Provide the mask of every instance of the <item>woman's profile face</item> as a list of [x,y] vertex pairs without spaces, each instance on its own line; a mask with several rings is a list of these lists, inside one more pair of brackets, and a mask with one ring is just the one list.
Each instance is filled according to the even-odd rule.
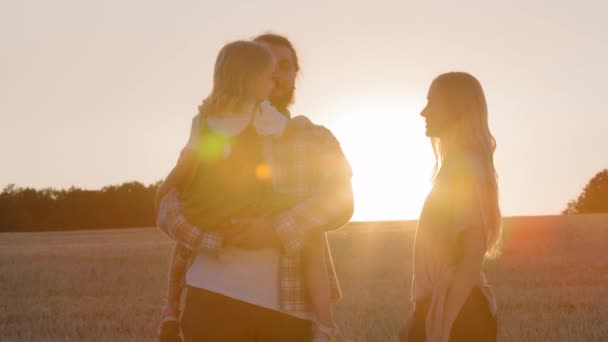
[[426,126],[426,135],[429,137],[435,137],[439,138],[444,134],[449,123],[450,122],[449,107],[445,98],[441,93],[435,83],[433,83],[430,88],[427,97],[427,104],[423,109],[420,114],[425,120]]

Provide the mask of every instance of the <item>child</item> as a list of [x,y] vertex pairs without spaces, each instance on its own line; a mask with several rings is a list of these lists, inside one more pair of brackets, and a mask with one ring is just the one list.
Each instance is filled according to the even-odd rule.
[[[240,217],[265,216],[291,207],[297,203],[289,196],[275,193],[265,164],[262,149],[262,139],[274,139],[282,136],[289,120],[266,101],[273,88],[274,58],[266,47],[254,42],[238,41],[227,45],[219,53],[215,66],[213,91],[199,108],[199,114],[194,120],[190,139],[175,168],[159,189],[161,196],[171,188],[179,189],[181,211],[190,223],[209,231],[228,231],[231,219]],[[329,281],[325,266],[325,251],[319,235],[310,238],[303,255],[305,277],[318,323],[314,341],[343,341],[334,322],[331,307]],[[178,338],[177,318],[180,312],[180,300],[185,280],[186,267],[178,267],[172,262],[177,258],[193,259],[195,253],[178,244],[174,248],[171,263],[166,307],[163,312],[163,321],[159,330],[161,340],[172,341]],[[306,125],[309,121],[304,118],[294,118],[289,123],[289,127]]]

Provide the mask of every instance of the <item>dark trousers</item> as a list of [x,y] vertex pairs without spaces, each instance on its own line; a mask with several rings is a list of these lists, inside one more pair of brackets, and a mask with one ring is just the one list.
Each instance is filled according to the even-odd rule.
[[[478,287],[474,287],[453,324],[449,341],[452,342],[495,342],[497,339],[497,321],[490,311],[487,300]],[[413,320],[406,335],[405,341],[410,342],[423,342],[426,340],[425,327],[425,321],[429,309],[431,298],[426,297],[416,302]]]
[[277,342],[287,341],[292,342],[309,342],[312,338],[310,321],[293,317],[283,313],[251,304],[198,288],[188,287],[185,300],[185,306],[181,324],[185,342],[207,342],[254,341]]

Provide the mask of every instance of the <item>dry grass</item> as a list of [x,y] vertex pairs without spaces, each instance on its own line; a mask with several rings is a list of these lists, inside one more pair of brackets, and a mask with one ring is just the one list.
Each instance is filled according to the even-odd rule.
[[[131,229],[107,231],[43,233],[0,234],[0,341],[153,341],[165,286],[165,275],[171,244],[157,229]],[[495,263],[487,264],[488,278],[494,285],[499,307],[500,341],[608,341],[608,216],[594,216],[521,218],[505,220],[504,255]],[[359,341],[393,341],[408,304],[411,252],[414,224],[410,222],[391,223],[354,224],[330,236],[335,261],[345,295],[338,308],[338,317],[343,328]]]

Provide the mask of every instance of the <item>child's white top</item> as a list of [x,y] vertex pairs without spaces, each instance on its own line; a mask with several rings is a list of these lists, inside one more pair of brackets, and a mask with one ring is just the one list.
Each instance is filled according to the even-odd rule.
[[[255,115],[253,119],[253,125],[259,135],[277,137],[282,135],[287,124],[288,118],[271,105],[269,101],[263,101],[258,107],[255,113],[247,112],[230,114],[219,117],[215,116],[209,116],[206,118],[209,129],[226,137],[232,137],[238,135],[246,129],[251,121],[251,116]],[[190,137],[185,148],[193,150],[197,148],[199,140],[200,115],[197,115],[192,121]],[[229,147],[228,145],[225,157],[229,154]]]

